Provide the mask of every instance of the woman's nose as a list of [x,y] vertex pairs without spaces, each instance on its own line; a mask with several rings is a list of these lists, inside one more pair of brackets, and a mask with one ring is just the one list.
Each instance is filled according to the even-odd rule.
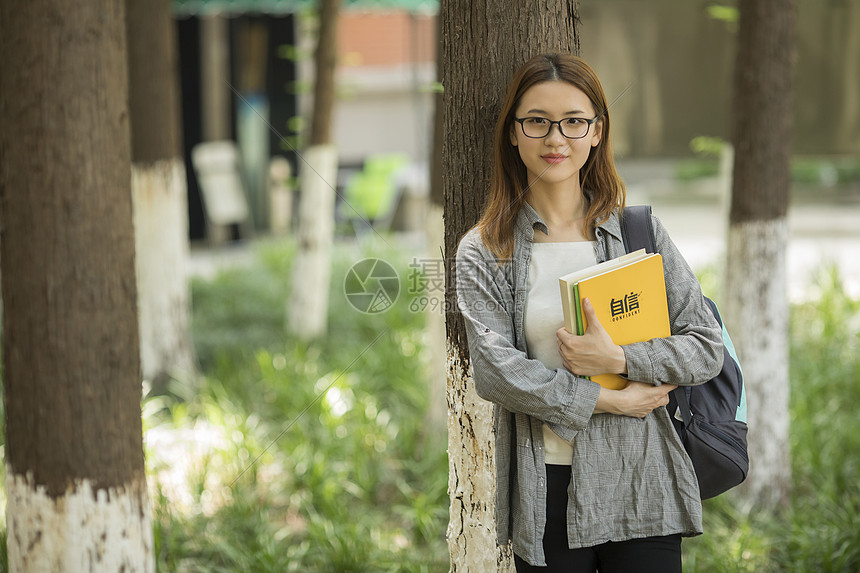
[[548,133],[545,138],[545,141],[548,143],[557,144],[558,141],[564,142],[566,139],[561,132],[560,124],[556,123],[551,125]]

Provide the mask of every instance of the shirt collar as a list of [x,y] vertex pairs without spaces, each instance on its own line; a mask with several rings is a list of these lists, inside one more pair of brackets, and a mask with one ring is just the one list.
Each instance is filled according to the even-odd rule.
[[535,225],[538,225],[538,229],[547,234],[548,234],[548,227],[539,215],[527,201],[523,201],[517,217],[516,225],[529,240],[533,241]]
[[[548,234],[548,227],[539,215],[527,201],[523,201],[522,205],[518,214],[516,225],[529,240],[533,242],[534,233],[536,227],[543,232]],[[621,230],[617,208],[605,222],[601,223],[596,227],[608,233],[621,241]]]
[[607,220],[596,227],[600,229],[609,234],[620,240],[622,239],[619,215],[619,210],[615,209]]

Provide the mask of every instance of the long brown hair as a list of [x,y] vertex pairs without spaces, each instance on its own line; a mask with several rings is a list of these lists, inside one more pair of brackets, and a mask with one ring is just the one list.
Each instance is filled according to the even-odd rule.
[[589,98],[602,124],[602,135],[598,144],[591,151],[580,172],[580,183],[589,200],[588,210],[583,224],[586,236],[591,236],[597,225],[605,222],[616,207],[623,209],[625,202],[625,187],[616,169],[610,144],[610,127],[609,112],[604,92],[596,73],[579,57],[569,54],[546,54],[533,57],[522,66],[513,77],[497,122],[494,137],[494,168],[488,202],[477,226],[488,249],[499,259],[511,258],[513,251],[513,230],[519,212],[525,200],[528,185],[526,168],[510,138],[516,108],[523,94],[534,85],[548,81],[564,81],[581,90]]

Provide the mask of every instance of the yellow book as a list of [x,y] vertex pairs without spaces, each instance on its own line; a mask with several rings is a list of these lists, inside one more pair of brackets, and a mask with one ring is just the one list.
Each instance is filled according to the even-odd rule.
[[[584,334],[588,326],[582,307],[582,302],[586,297],[590,300],[600,322],[616,344],[623,345],[671,335],[662,260],[661,254],[649,254],[643,249],[615,259],[609,260],[563,276],[559,278],[565,326],[569,332],[580,335]],[[623,389],[627,384],[627,380],[617,374],[601,374],[590,378],[609,389]]]

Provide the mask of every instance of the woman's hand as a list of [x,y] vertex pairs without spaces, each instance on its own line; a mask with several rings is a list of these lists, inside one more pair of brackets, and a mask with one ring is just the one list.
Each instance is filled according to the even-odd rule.
[[639,418],[643,418],[656,408],[667,405],[669,401],[668,393],[677,386],[665,384],[658,386],[635,381],[631,381],[623,390],[612,390],[601,388],[594,413],[608,413]]
[[[627,374],[626,359],[622,347],[615,344],[600,322],[588,298],[583,301],[583,309],[588,325],[584,335],[575,335],[562,328],[556,331],[559,351],[566,369],[580,376],[591,376],[608,373]],[[677,386],[666,384],[658,386],[631,380],[623,390],[612,390],[601,388],[594,413],[608,413],[639,418],[643,418],[655,409],[668,404],[668,393]]]
[[602,326],[588,298],[583,301],[583,310],[588,326],[584,335],[571,334],[564,328],[558,329],[557,334],[558,348],[566,369],[579,376],[592,376],[602,374],[627,374],[626,358],[622,347],[614,343],[610,336]]

